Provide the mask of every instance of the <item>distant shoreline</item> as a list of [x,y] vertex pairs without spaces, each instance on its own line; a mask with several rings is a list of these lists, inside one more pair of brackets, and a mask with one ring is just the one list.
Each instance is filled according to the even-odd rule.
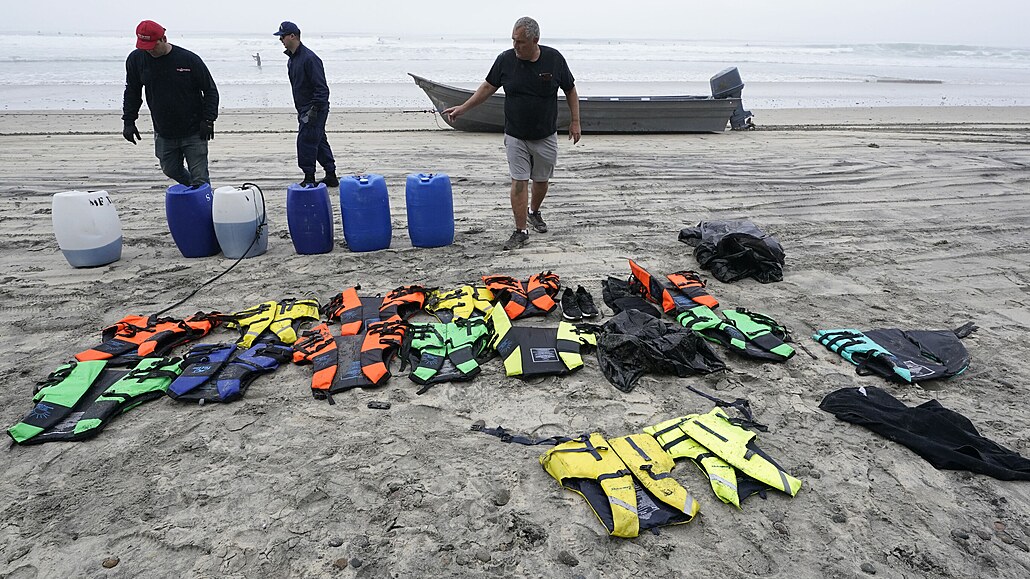
[[913,79],[891,78],[879,78],[872,81],[878,83],[914,84],[944,84],[943,80],[927,79]]
[[[1002,129],[1030,126],[1030,106],[997,107],[993,106],[924,106],[920,107],[846,107],[765,109],[749,106],[759,130],[778,130],[786,128],[820,130],[843,128],[859,128],[879,130],[885,127],[935,127],[988,125]],[[121,139],[121,112],[113,110],[81,110],[41,111],[0,111],[0,136],[21,135],[107,135]],[[334,107],[327,128],[330,133],[365,133],[439,131],[453,132],[460,135],[500,135],[487,133],[466,133],[450,129],[430,108],[416,109],[384,107],[374,108],[352,108]],[[216,123],[216,135],[238,135],[272,133],[292,134],[296,129],[296,113],[291,108],[223,108]],[[148,143],[152,137],[152,125],[145,108],[137,124]],[[623,135],[628,141],[648,135]],[[33,123],[26,123],[26,117],[32,117]],[[740,134],[727,131],[722,135]],[[691,138],[688,134],[678,137]]]

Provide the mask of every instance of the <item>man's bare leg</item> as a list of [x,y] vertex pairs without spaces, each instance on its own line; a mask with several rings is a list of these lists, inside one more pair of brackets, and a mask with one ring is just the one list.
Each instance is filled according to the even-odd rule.
[[529,207],[532,212],[535,213],[539,211],[543,201],[548,191],[549,183],[548,181],[537,182],[539,181],[533,181],[532,186],[532,192],[531,201]]
[[[529,181],[512,180],[510,199],[516,229],[522,231],[527,230],[527,208],[529,201],[528,185]],[[536,197],[536,183],[534,183],[533,190],[533,196]],[[544,190],[546,194],[546,182]]]

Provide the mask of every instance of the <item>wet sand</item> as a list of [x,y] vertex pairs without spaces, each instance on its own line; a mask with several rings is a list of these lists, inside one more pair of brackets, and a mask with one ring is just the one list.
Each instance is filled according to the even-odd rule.
[[[551,230],[515,253],[499,249],[512,229],[502,137],[446,131],[432,113],[389,110],[333,110],[329,135],[342,173],[382,173],[390,187],[393,227],[392,249],[360,255],[346,250],[339,228],[333,253],[306,257],[293,252],[285,216],[285,185],[298,179],[291,110],[225,110],[210,150],[214,186],[255,182],[266,192],[270,225],[269,253],[243,263],[173,312],[232,311],[275,298],[313,296],[323,301],[357,283],[372,295],[410,282],[450,288],[497,272],[521,277],[553,269],[566,285],[588,287],[600,305],[600,279],[628,275],[627,257],[658,273],[698,268],[689,247],[677,241],[678,229],[704,220],[746,217],[778,237],[788,254],[783,283],[709,281],[709,291],[727,307],[741,306],[770,315],[792,329],[799,354],[783,365],[758,364],[719,350],[729,371],[696,378],[645,377],[629,395],[607,383],[591,356],[580,373],[530,382],[505,377],[497,358],[473,382],[438,385],[422,396],[404,375],[395,375],[383,388],[337,394],[335,406],[311,399],[309,367],[289,366],[256,381],[240,403],[197,407],[159,399],[119,417],[94,440],[7,448],[0,481],[0,577],[91,576],[527,576],[554,577],[689,576],[910,577],[1025,577],[1030,571],[1030,485],[935,469],[907,449],[821,411],[817,404],[829,392],[845,386],[879,385],[912,406],[933,398],[970,418],[988,438],[1030,457],[1030,344],[1030,108],[927,108],[755,110],[758,131],[695,135],[588,135],[576,146],[560,137],[560,159],[544,211]],[[112,112],[0,113],[0,265],[4,266],[0,326],[8,354],[0,364],[0,417],[6,428],[29,411],[33,385],[74,353],[98,343],[100,329],[127,314],[159,311],[232,263],[224,258],[182,259],[165,224],[163,193],[169,183],[158,170],[148,118],[138,124],[146,139],[135,147],[121,139],[119,114]],[[759,436],[762,447],[805,484],[797,496],[750,497],[740,511],[718,502],[694,466],[681,463],[673,473],[702,505],[697,521],[630,540],[610,539],[579,496],[561,489],[537,464],[544,449],[510,445],[468,430],[473,421],[544,436],[597,431],[616,437],[672,417],[711,409],[686,383],[729,399],[746,396],[770,431]],[[919,388],[856,375],[854,367],[807,338],[818,327],[953,329],[970,320],[981,329],[964,341],[973,363],[963,375]],[[106,189],[118,207],[124,235],[123,259],[108,266],[75,270],[66,263],[52,234],[51,194],[72,189]],[[456,244],[438,249],[412,248],[405,229],[404,178],[410,172],[447,172],[453,180]],[[372,399],[392,402],[389,412],[365,408]],[[220,328],[210,340],[230,340],[234,334]],[[112,570],[100,566],[110,556],[120,560]]]

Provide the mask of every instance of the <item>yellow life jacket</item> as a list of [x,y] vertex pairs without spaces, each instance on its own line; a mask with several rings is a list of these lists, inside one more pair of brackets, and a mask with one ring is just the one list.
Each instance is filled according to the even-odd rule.
[[[682,418],[677,418],[644,428],[644,432],[653,436],[665,451],[674,458],[688,458],[709,478],[713,490],[719,499],[726,503],[740,508],[740,501],[755,492],[769,487],[756,481],[760,488],[754,489],[748,487],[741,489],[742,480],[738,480],[738,471],[687,435],[679,428]],[[739,473],[743,479],[752,480],[743,473]]]
[[526,377],[569,374],[583,366],[581,349],[586,346],[596,346],[596,334],[580,330],[573,324],[563,321],[559,322],[558,327],[514,327],[505,309],[501,307],[494,307],[486,318],[493,324],[494,337],[490,345],[503,357],[506,376],[521,376]]
[[457,289],[448,291],[434,290],[427,299],[426,311],[434,315],[442,322],[447,323],[457,318],[464,319],[469,319],[477,312],[484,316],[492,310],[495,298],[492,292],[486,287],[465,285]]
[[636,537],[640,531],[667,525],[683,524],[692,520],[699,510],[699,505],[669,473],[675,463],[650,436],[638,434],[607,440],[598,432],[585,437],[560,444],[540,457],[542,467],[565,488],[582,495],[611,536]]
[[794,497],[803,483],[784,471],[775,461],[755,444],[755,433],[728,422],[728,417],[720,407],[706,414],[694,414],[669,420],[644,429],[674,458],[689,458],[708,476],[715,494],[724,502],[740,507],[740,501],[752,494],[771,488],[784,492]]
[[288,298],[280,301],[268,301],[242,311],[231,314],[232,320],[226,325],[241,329],[242,337],[236,342],[247,349],[267,330],[275,334],[280,342],[289,345],[297,340],[296,326],[305,321],[318,321],[320,317],[318,300],[310,299],[299,300]]

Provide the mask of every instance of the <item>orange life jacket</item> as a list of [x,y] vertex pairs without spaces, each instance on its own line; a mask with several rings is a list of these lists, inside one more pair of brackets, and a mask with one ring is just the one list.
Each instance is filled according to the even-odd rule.
[[405,321],[424,308],[427,296],[427,289],[419,285],[400,286],[389,292],[383,299],[380,308],[380,319],[384,321],[397,322]]
[[481,278],[503,307],[511,320],[534,315],[545,315],[557,307],[556,297],[560,287],[559,276],[549,271],[533,275],[528,280],[523,282],[509,276],[485,276]]
[[105,360],[139,357],[151,357],[164,356],[175,347],[205,336],[222,321],[218,313],[210,313],[198,312],[185,320],[168,317],[130,315],[102,331],[102,343],[96,347],[85,350],[75,355],[76,361]]
[[317,399],[326,398],[336,375],[338,366],[338,356],[337,345],[326,323],[322,323],[304,332],[299,340],[293,344],[294,351],[293,362],[297,364],[312,363],[314,372],[311,384],[313,394]]
[[630,289],[635,292],[641,295],[646,299],[659,305],[665,313],[675,314],[676,308],[676,302],[673,296],[660,280],[656,278],[632,260],[628,260],[632,274],[630,281]]
[[704,305],[710,308],[718,308],[719,302],[706,291],[706,284],[699,276],[697,272],[690,270],[685,270],[669,274],[666,276],[679,290],[697,304]]
[[383,302],[380,297],[359,297],[357,291],[361,287],[358,285],[345,290],[333,298],[324,309],[324,313],[330,321],[337,321],[341,324],[339,336],[349,336],[361,334],[369,323],[380,320],[380,308]]
[[370,323],[362,343],[359,357],[362,374],[374,385],[379,385],[390,377],[389,363],[402,345],[406,328],[403,323],[386,321]]
[[312,363],[314,371],[311,385],[313,396],[317,399],[325,399],[334,405],[333,394],[356,387],[369,387],[381,385],[390,377],[389,364],[403,340],[403,323],[376,321],[369,322],[363,334],[333,337],[328,325],[324,323],[306,332],[293,346],[295,351],[293,361],[298,364]]

